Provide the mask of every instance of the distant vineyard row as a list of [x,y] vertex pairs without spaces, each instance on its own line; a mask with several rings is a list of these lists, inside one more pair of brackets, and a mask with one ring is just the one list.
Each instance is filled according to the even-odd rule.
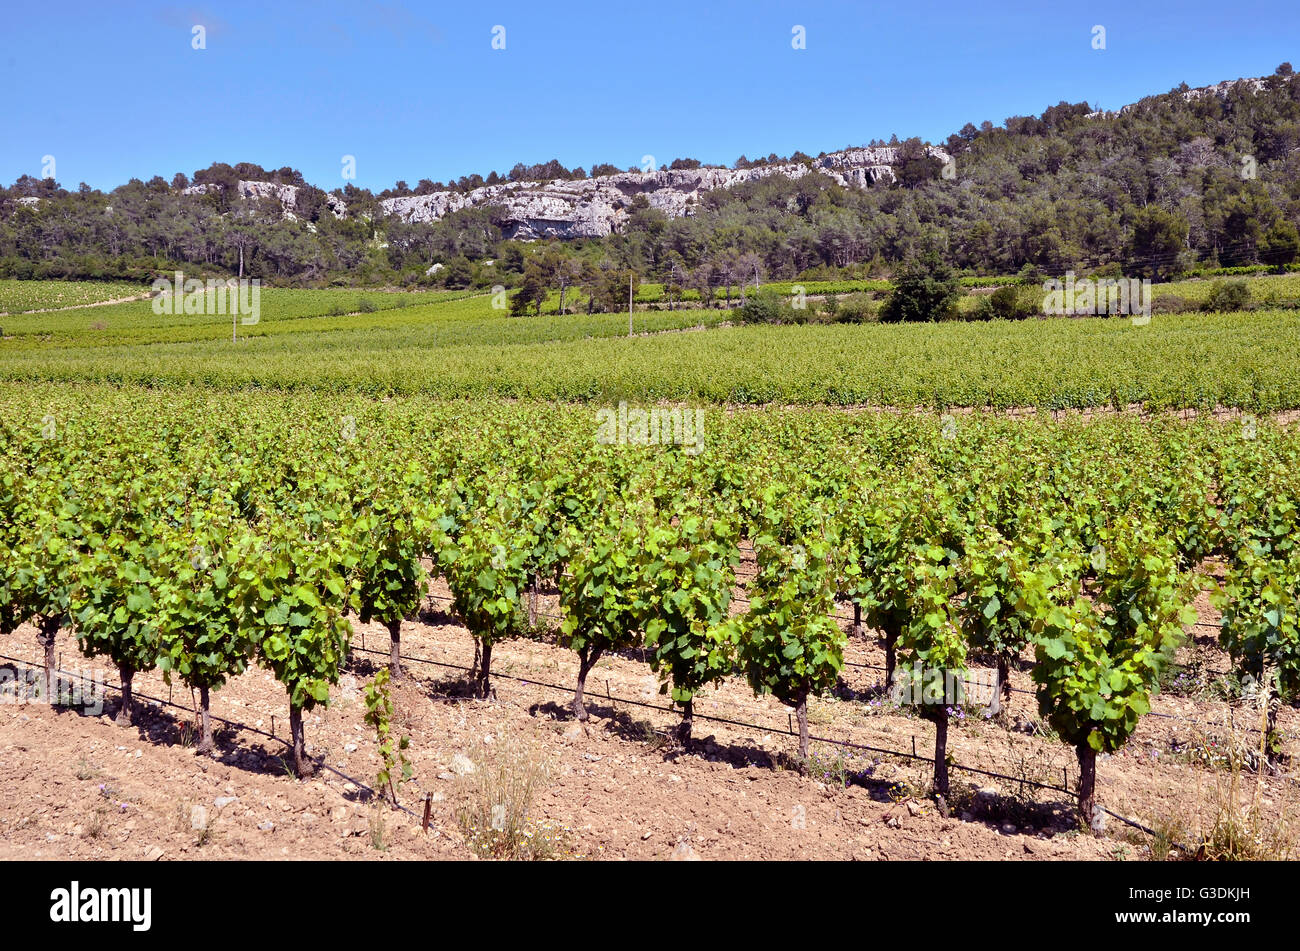
[[[47,343],[32,334],[0,342],[0,379],[19,381],[99,382],[290,390],[583,401],[619,399],[724,404],[802,404],[1059,409],[1073,407],[1237,407],[1257,412],[1300,408],[1300,313],[1262,310],[1246,314],[1156,315],[1143,327],[1121,318],[882,326],[877,324],[750,326],[626,339],[627,315],[508,318],[492,310],[488,298],[479,298],[346,318],[312,318],[280,324],[264,320],[236,345],[225,335],[195,342],[104,345],[58,337]],[[637,332],[681,329],[722,319],[725,312],[665,312],[636,314]]]

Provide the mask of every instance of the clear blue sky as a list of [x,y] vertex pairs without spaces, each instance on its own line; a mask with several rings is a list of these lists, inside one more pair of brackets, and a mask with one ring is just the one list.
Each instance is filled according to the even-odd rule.
[[[293,166],[327,190],[343,185],[341,156],[356,156],[356,184],[378,190],[398,180],[445,179],[558,157],[567,166],[607,162],[628,168],[650,153],[661,164],[681,155],[729,165],[738,155],[826,151],[895,134],[941,140],[966,122],[1035,113],[1064,99],[1112,108],[1185,82],[1197,86],[1245,75],[1266,75],[1285,59],[1300,65],[1300,2],[1290,0],[985,3],[656,0],[630,3],[392,2],[72,3],[44,1],[7,4],[0,30],[0,182],[41,173],[43,155],[54,155],[59,182],[109,188],[134,177],[188,173],[217,161]],[[206,50],[192,49],[193,25],[206,26]],[[806,50],[792,49],[793,26],[806,30]],[[1096,24],[1106,28],[1106,50],[1091,47]],[[505,50],[492,49],[492,29],[505,26]]]

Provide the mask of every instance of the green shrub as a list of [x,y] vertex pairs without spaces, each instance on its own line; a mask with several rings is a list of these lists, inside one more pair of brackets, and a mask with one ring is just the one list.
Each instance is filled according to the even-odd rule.
[[[791,321],[795,319],[794,311],[776,293],[766,289],[760,289],[747,297],[745,303],[733,313],[733,320],[745,324],[757,323],[762,324],[772,324]],[[806,314],[805,319],[796,322],[806,322]]]
[[932,252],[912,259],[905,264],[895,281],[894,287],[881,310],[880,319],[883,323],[924,322],[952,319],[957,316],[957,301],[960,295],[959,284],[951,267]]
[[1199,309],[1201,305],[1183,296],[1171,294],[1156,296],[1152,304],[1152,314],[1159,314],[1192,313]]
[[979,299],[969,319],[976,320],[985,320],[1000,319],[1013,320],[1024,319],[1041,314],[1041,302],[1039,289],[1031,286],[1005,286]]
[[877,322],[880,318],[878,307],[867,293],[861,293],[848,296],[839,302],[833,316],[835,321],[841,323],[862,323]]
[[1251,297],[1250,289],[1246,281],[1242,279],[1234,280],[1218,280],[1214,281],[1202,309],[1208,312],[1219,313],[1244,310],[1248,307]]

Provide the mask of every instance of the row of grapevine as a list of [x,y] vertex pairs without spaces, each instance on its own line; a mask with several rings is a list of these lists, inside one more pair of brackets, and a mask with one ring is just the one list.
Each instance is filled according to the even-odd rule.
[[[432,573],[446,579],[456,613],[476,641],[474,692],[488,697],[493,648],[512,637],[552,637],[579,657],[572,711],[586,720],[585,683],[596,662],[610,653],[640,647],[683,715],[681,735],[689,739],[694,696],[731,675],[795,709],[803,754],[809,750],[807,701],[837,685],[848,635],[829,616],[844,602],[885,641],[889,679],[935,727],[934,789],[948,792],[947,722],[974,654],[990,659],[1005,679],[1013,660],[1032,648],[1039,710],[1080,758],[1080,811],[1092,820],[1096,755],[1121,748],[1146,712],[1160,672],[1182,640],[1195,592],[1211,585],[1223,603],[1222,639],[1244,676],[1270,674],[1279,697],[1294,697],[1300,669],[1296,527],[1300,451],[1288,430],[1264,424],[1103,421],[1089,424],[791,412],[717,416],[709,450],[696,456],[671,447],[607,446],[595,441],[591,416],[579,410],[403,402],[341,406],[322,401],[195,399],[52,390],[40,395],[8,395],[0,436],[0,621],[7,631],[31,620],[52,669],[55,632],[69,627],[85,654],[108,658],[122,674],[122,720],[130,720],[133,675],[156,667],[200,692],[203,749],[211,749],[210,693],[254,662],[271,671],[287,692],[296,769],[308,773],[302,715],[328,699],[349,651],[352,614],[389,628],[394,676],[400,676],[400,624],[418,611]],[[748,610],[738,611],[734,592],[746,541],[755,557]],[[555,632],[540,623],[538,596],[555,590],[564,617]],[[1224,583],[1210,581],[1209,564],[1223,564]]]
[[[1071,408],[1215,409],[1224,406],[1257,413],[1300,408],[1300,383],[1293,369],[1300,357],[1300,311],[1268,309],[1242,313],[1156,315],[1145,325],[1109,318],[1034,321],[946,322],[926,327],[868,324],[715,327],[728,312],[695,310],[636,313],[636,338],[629,340],[627,315],[583,315],[524,320],[507,317],[485,297],[350,317],[263,318],[248,328],[250,343],[231,347],[229,321],[204,317],[161,326],[113,308],[76,312],[4,319],[0,355],[0,380],[27,384],[44,381],[212,388],[235,392],[268,388],[318,394],[434,395],[447,399],[687,402],[709,405],[753,404],[1057,410]],[[705,332],[674,332],[701,324],[713,327]]]

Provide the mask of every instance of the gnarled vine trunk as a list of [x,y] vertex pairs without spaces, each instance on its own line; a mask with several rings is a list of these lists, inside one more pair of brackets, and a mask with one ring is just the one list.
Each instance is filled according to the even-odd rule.
[[492,647],[491,641],[483,640],[481,644],[480,660],[477,679],[475,683],[475,695],[482,699],[487,699],[491,694],[490,681],[490,674]]
[[887,689],[892,689],[896,667],[896,645],[898,638],[898,633],[892,630],[886,633],[885,643],[886,653],[886,665],[885,676]]
[[301,779],[310,777],[315,771],[314,765],[307,757],[305,753],[305,742],[303,718],[301,708],[291,706],[290,719],[293,765],[296,776]]
[[995,716],[1001,713],[1005,704],[1010,702],[1011,694],[1011,686],[1009,678],[1010,659],[1003,655],[997,658],[997,681],[994,685],[987,707],[989,714]]
[[578,652],[580,663],[579,672],[574,699],[572,705],[572,711],[577,719],[584,722],[590,718],[583,702],[586,679],[590,671],[594,667],[602,652],[585,649]]
[[807,706],[808,702],[806,691],[801,697],[796,705],[795,716],[798,725],[800,757],[806,760],[809,752],[809,731]]
[[201,754],[207,754],[212,752],[215,747],[210,718],[210,692],[208,686],[200,686],[199,690],[200,708],[200,741],[196,750]]
[[114,722],[120,726],[129,726],[132,722],[133,705],[132,700],[133,694],[132,689],[133,685],[134,669],[126,666],[119,665],[119,671],[121,683],[121,705]]
[[1272,770],[1276,769],[1279,762],[1282,742],[1282,738],[1277,729],[1278,710],[1280,705],[1276,688],[1270,679],[1268,687],[1263,696],[1263,700],[1266,705],[1263,728],[1263,738],[1265,764]]
[[389,663],[390,677],[394,682],[403,679],[404,673],[401,665],[400,648],[400,628],[401,622],[400,618],[389,621],[386,625],[390,634],[390,658]]
[[1078,793],[1078,805],[1080,817],[1089,828],[1093,828],[1097,814],[1097,808],[1095,794],[1096,766],[1096,751],[1086,743],[1081,743],[1076,748],[1080,771]]
[[684,745],[688,745],[691,741],[692,737],[693,719],[693,700],[688,700],[681,704],[682,710],[682,718],[678,728],[678,734],[680,742]]
[[43,649],[45,672],[45,684],[47,701],[52,705],[57,704],[58,675],[55,651],[56,636],[60,626],[60,618],[39,617],[37,625],[37,640]]
[[949,793],[949,778],[947,758],[947,747],[949,719],[946,706],[942,706],[933,715],[936,731],[934,763],[934,787],[937,794],[946,797]]
[[861,636],[863,630],[861,618],[861,605],[855,602],[854,605],[853,625],[851,631],[851,635],[855,637]]

